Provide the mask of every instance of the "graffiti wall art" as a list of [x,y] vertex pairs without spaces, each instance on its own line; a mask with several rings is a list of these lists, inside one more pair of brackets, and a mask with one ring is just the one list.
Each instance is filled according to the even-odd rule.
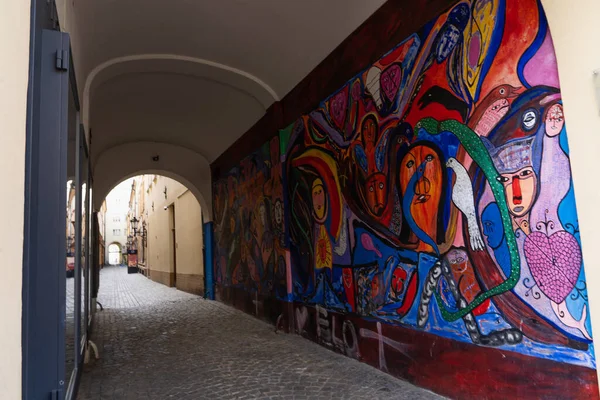
[[225,178],[214,184],[215,270],[216,281],[223,286],[237,288],[263,296],[287,300],[286,270],[287,258],[284,230],[285,225],[284,218],[283,190],[282,171],[279,138],[275,138],[244,159],[238,167],[232,169]]
[[[260,291],[273,290],[283,299],[287,282],[288,299],[294,303],[295,330],[302,335],[313,329],[319,342],[327,331],[327,342],[340,351],[390,372],[394,367],[385,358],[385,347],[410,356],[399,361],[394,373],[431,387],[440,386],[440,365],[430,368],[438,372],[422,382],[425,373],[415,373],[415,365],[432,363],[434,350],[401,343],[402,338],[436,344],[435,338],[451,341],[465,354],[471,349],[497,349],[519,357],[588,369],[595,383],[595,359],[588,298],[571,172],[565,120],[553,44],[541,4],[535,0],[463,0],[398,45],[280,133],[279,138],[252,155],[215,186],[215,214],[218,255],[215,268],[221,282]],[[414,333],[402,335],[394,326]],[[289,266],[289,281],[281,269]],[[448,362],[463,363],[463,358]]]
[[595,367],[587,292],[569,161],[566,129],[552,41],[543,12],[536,1],[479,0],[461,3],[406,40],[321,103],[317,109],[301,117],[282,135],[286,137],[286,171],[294,301],[402,325],[473,344],[506,348],[521,353]]

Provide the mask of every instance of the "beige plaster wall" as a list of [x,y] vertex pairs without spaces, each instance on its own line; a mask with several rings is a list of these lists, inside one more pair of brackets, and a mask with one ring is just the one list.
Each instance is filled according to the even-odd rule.
[[[170,243],[172,236],[170,228],[169,211],[164,209],[174,204],[175,212],[176,244],[175,244],[177,264],[176,274],[203,275],[202,238],[202,212],[199,202],[187,188],[175,180],[160,175],[155,179],[150,175],[145,175],[145,189],[144,212],[147,212],[148,245],[147,250],[147,266],[151,271],[159,271],[169,273],[174,273]],[[167,190],[167,199],[164,195],[165,186]],[[154,211],[151,207],[154,202]]]
[[177,273],[181,274],[204,275],[203,255],[202,250],[203,243],[201,215],[201,209],[199,204],[190,191],[186,191],[175,202],[176,216],[177,264]]
[[0,64],[0,169],[3,173],[3,185],[5,189],[0,197],[0,219],[2,223],[0,230],[0,267],[2,279],[0,280],[0,338],[2,353],[0,360],[0,399],[17,399],[21,397],[21,362],[22,270],[24,184],[27,94],[29,64],[30,2],[25,0],[3,2],[0,17],[0,53],[10,57]]

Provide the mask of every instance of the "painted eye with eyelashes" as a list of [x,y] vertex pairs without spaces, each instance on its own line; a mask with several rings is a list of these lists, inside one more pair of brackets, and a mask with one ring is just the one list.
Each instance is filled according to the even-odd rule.
[[521,174],[518,174],[522,177],[526,177],[532,174],[532,171],[530,170],[525,170],[519,173]]

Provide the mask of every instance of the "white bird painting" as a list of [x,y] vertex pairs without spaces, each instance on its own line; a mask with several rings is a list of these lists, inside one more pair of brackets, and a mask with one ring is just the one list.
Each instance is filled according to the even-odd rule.
[[452,157],[447,160],[446,166],[455,172],[456,178],[452,192],[452,201],[461,212],[466,216],[467,220],[471,248],[475,251],[482,251],[485,247],[484,242],[479,228],[475,212],[474,197],[473,191],[470,178],[466,169],[459,161]]

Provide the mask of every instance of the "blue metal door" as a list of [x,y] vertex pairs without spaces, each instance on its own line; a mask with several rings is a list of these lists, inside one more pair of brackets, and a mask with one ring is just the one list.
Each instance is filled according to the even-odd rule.
[[53,30],[39,29],[32,32],[32,44],[28,101],[28,116],[26,158],[24,249],[23,266],[23,317],[22,321],[23,349],[23,399],[62,399],[65,392],[65,289],[66,241],[64,233],[66,229],[66,183],[68,90],[69,74],[69,35]]

